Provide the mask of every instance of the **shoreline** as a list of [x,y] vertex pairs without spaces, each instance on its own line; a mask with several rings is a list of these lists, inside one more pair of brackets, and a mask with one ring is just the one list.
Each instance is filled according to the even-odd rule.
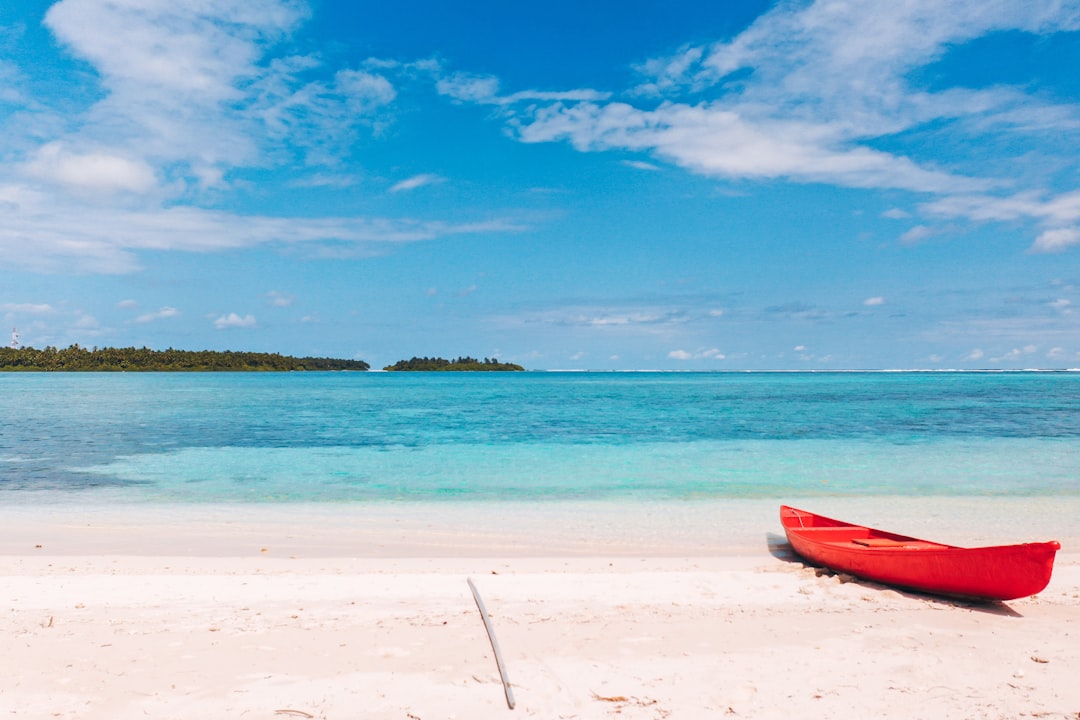
[[[270,545],[281,554],[314,557],[467,557],[498,555],[516,557],[627,555],[649,557],[756,555],[785,540],[778,516],[779,499],[604,500],[536,502],[480,501],[344,503],[267,503],[197,504],[76,502],[75,497],[53,502],[8,504],[0,509],[0,555],[20,554],[245,556]],[[1065,553],[1080,551],[1080,496],[1010,497],[960,496],[909,497],[886,496],[832,497],[787,498],[781,502],[841,519],[916,537],[967,547],[1058,540]]]

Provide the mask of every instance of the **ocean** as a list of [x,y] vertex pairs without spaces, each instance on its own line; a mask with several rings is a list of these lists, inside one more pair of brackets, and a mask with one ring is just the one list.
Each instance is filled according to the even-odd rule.
[[500,503],[665,502],[800,498],[947,497],[1077,498],[1080,494],[1080,373],[853,373],[523,373],[0,373],[0,502],[9,506],[27,503],[270,504]]

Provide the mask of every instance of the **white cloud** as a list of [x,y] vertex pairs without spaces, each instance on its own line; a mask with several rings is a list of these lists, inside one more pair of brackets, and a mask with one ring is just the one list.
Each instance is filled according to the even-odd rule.
[[483,76],[465,73],[456,73],[440,79],[436,82],[436,89],[440,94],[462,102],[479,103],[496,103],[500,84],[499,80],[492,76]]
[[548,91],[528,90],[505,95],[499,95],[500,83],[497,77],[458,72],[442,77],[436,83],[437,92],[456,101],[483,104],[506,106],[521,102],[564,102],[597,101],[609,98],[611,93],[601,92],[590,89],[582,89],[566,91]]
[[218,330],[233,328],[248,328],[255,327],[257,322],[254,316],[249,314],[244,316],[241,316],[233,312],[219,317],[214,321],[214,325]]
[[657,171],[661,169],[656,164],[635,160],[625,160],[622,164],[636,169],[648,171]]
[[934,232],[932,229],[924,225],[916,225],[902,234],[899,240],[902,245],[914,245],[932,236]]
[[117,303],[116,306],[117,309],[134,309],[138,307],[138,303],[132,299],[127,299]]
[[[3,144],[7,160],[0,168],[0,253],[6,267],[40,272],[121,273],[139,270],[139,249],[209,251],[271,243],[308,243],[312,254],[332,257],[374,254],[381,243],[426,239],[456,233],[511,229],[511,223],[495,220],[464,224],[360,217],[315,218],[251,217],[191,205],[206,192],[230,189],[230,172],[238,168],[268,168],[301,162],[309,170],[340,164],[363,127],[377,133],[385,121],[380,113],[396,98],[396,90],[373,62],[358,68],[327,69],[317,57],[279,54],[309,12],[304,0],[195,0],[178,3],[162,0],[62,0],[49,7],[43,22],[63,49],[92,68],[83,75],[100,83],[85,95],[96,98],[81,108],[74,102],[22,97],[20,127],[34,128]],[[344,187],[355,177],[317,172],[308,175],[308,185]],[[0,68],[0,81],[11,76],[6,65]]]
[[1028,191],[1005,197],[986,195],[956,195],[924,204],[920,209],[929,214],[947,217],[963,217],[979,221],[1011,221],[1021,219],[1034,219],[1051,224],[1061,225],[1080,221],[1080,191],[1071,191],[1046,198],[1042,192]]
[[731,178],[766,179],[784,178],[802,182],[828,182],[854,187],[899,188],[934,192],[986,187],[989,183],[922,168],[911,160],[861,146],[846,147],[840,128],[794,118],[749,117],[719,102],[694,105],[666,103],[653,110],[642,110],[623,103],[567,105],[560,103],[537,110],[530,121],[517,124],[520,140],[533,143],[566,140],[581,151],[614,149],[649,152],[699,174]]
[[[949,48],[989,33],[1010,30],[1040,33],[1075,29],[1080,23],[1076,12],[1049,0],[1022,6],[1006,3],[990,5],[974,0],[947,4],[918,2],[869,7],[823,1],[808,3],[781,3],[729,42],[682,49],[675,55],[646,62],[639,69],[648,76],[638,92],[672,98],[688,93],[718,97],[691,105],[670,98],[651,110],[627,104],[563,100],[519,115],[516,125],[521,139],[530,143],[565,139],[581,150],[621,149],[649,152],[701,174],[735,178],[785,178],[801,182],[826,182],[855,187],[902,188],[943,194],[1002,184],[997,181],[963,176],[911,158],[876,150],[870,141],[938,121],[948,121],[965,132],[1003,126],[1024,128],[1034,115],[1073,123],[1076,113],[1050,107],[1016,89],[1001,87],[976,91],[956,87],[928,93],[908,86],[912,71],[938,60]],[[729,83],[732,73],[747,70],[752,72]]]
[[419,174],[401,181],[393,185],[388,191],[394,193],[413,190],[425,186],[446,181],[445,179],[435,174]]
[[882,213],[882,217],[893,219],[904,219],[910,217],[910,213],[907,212],[898,208],[893,208]]
[[164,307],[157,311],[141,315],[135,318],[132,322],[141,324],[148,323],[163,319],[167,319],[179,316],[180,312],[176,308],[170,307]]
[[266,296],[268,304],[273,307],[289,307],[295,302],[295,296],[275,290],[266,293]]
[[967,361],[975,361],[983,359],[985,353],[980,349],[976,348],[966,355],[963,359]]
[[1038,348],[1034,345],[1027,345],[1021,348],[1014,348],[1000,357],[990,359],[993,362],[1012,361],[1016,361],[1028,356],[1032,355],[1037,352]]
[[716,348],[697,351],[692,353],[681,349],[675,350],[668,353],[668,358],[676,360],[693,360],[712,359],[721,360],[726,359],[726,355],[722,353]]
[[[616,102],[596,91],[502,93],[497,77],[456,73],[439,80],[438,91],[458,101],[499,105],[520,141],[533,143],[565,141],[582,151],[628,151],[651,155],[702,175],[741,180],[775,179],[866,188],[897,188],[946,196],[988,191],[1014,184],[1013,178],[980,177],[963,168],[942,166],[939,155],[921,155],[926,143],[898,143],[891,140],[913,130],[967,146],[992,133],[1045,133],[1047,129],[1080,127],[1080,111],[1072,106],[1057,106],[1018,87],[924,89],[913,85],[920,69],[937,62],[951,49],[983,36],[1006,31],[1046,34],[1080,29],[1080,14],[1073,5],[1046,0],[1020,4],[961,0],[947,4],[925,1],[869,5],[818,0],[814,2],[778,3],[732,40],[684,48],[668,57],[650,59],[637,68],[645,77],[636,95],[662,99],[648,103]],[[900,220],[911,215],[894,207],[883,216]],[[906,241],[917,241],[926,230],[916,230]],[[883,151],[882,138],[896,151]],[[969,156],[969,168],[983,168]],[[642,169],[653,163],[632,160]],[[1051,235],[1041,245],[1056,241]]]
[[1071,247],[1080,244],[1080,228],[1059,228],[1042,232],[1030,249],[1037,253],[1055,253],[1062,252]]
[[955,195],[924,204],[919,208],[928,214],[944,217],[961,217],[980,222],[1011,222],[1021,220],[1034,220],[1045,228],[1039,235],[1029,250],[1034,253],[1054,253],[1064,251],[1080,243],[1080,228],[1076,225],[1080,220],[1080,189],[1047,197],[1044,193],[1032,191],[1019,193],[1006,197],[986,195]]
[[308,165],[334,165],[357,130],[397,96],[387,77],[361,69],[340,69],[324,80],[312,80],[306,75],[320,68],[320,60],[306,56],[265,57],[305,20],[309,10],[301,0],[195,0],[191,2],[88,0],[61,0],[47,11],[44,23],[66,50],[92,65],[105,95],[81,114],[62,113],[66,133],[62,139],[70,155],[61,176],[83,181],[87,175],[104,176],[125,190],[146,189],[148,169],[162,179],[170,195],[182,193],[187,186],[210,188],[225,186],[230,168],[273,164],[299,151]]
[[1047,304],[1051,307],[1058,310],[1066,310],[1072,305],[1071,301],[1067,299],[1061,298],[1062,299],[1057,299]]
[[885,298],[881,296],[877,296],[875,297],[871,297],[864,300],[863,305],[868,307],[877,306],[882,306],[885,302]]
[[23,171],[31,177],[57,183],[85,191],[109,193],[119,191],[142,193],[154,187],[156,183],[154,171],[147,163],[104,152],[94,152],[79,154],[71,152],[61,142],[51,142],[39,148],[34,157],[23,166]]
[[139,270],[138,250],[209,252],[271,244],[303,244],[315,257],[353,257],[377,254],[389,245],[461,234],[520,231],[523,227],[501,219],[460,224],[404,219],[352,217],[297,218],[239,215],[223,211],[181,206],[140,211],[74,200],[58,205],[52,196],[17,186],[0,186],[0,255],[8,268],[19,268],[42,272],[89,273],[127,273]]
[[79,313],[73,325],[74,328],[81,331],[95,331],[100,329],[100,324],[94,316],[87,314]]
[[17,303],[5,303],[0,306],[0,311],[27,315],[46,315],[56,312],[55,308],[49,304]]
[[339,70],[335,76],[334,89],[345,98],[349,110],[354,113],[369,114],[393,101],[396,96],[396,91],[388,79],[383,76],[363,71],[351,70]]

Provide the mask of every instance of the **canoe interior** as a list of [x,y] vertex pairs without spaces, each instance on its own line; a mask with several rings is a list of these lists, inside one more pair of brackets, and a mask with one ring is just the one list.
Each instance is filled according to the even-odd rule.
[[954,547],[949,545],[924,540],[841,521],[789,507],[783,505],[781,515],[785,530],[797,533],[810,541],[840,545],[853,545],[866,548],[942,549]]

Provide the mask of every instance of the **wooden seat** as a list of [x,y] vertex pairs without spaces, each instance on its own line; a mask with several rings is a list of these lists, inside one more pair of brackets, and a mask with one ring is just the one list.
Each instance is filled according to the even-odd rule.
[[872,547],[900,547],[908,545],[911,541],[897,540],[882,538],[857,538],[850,541],[861,546]]

